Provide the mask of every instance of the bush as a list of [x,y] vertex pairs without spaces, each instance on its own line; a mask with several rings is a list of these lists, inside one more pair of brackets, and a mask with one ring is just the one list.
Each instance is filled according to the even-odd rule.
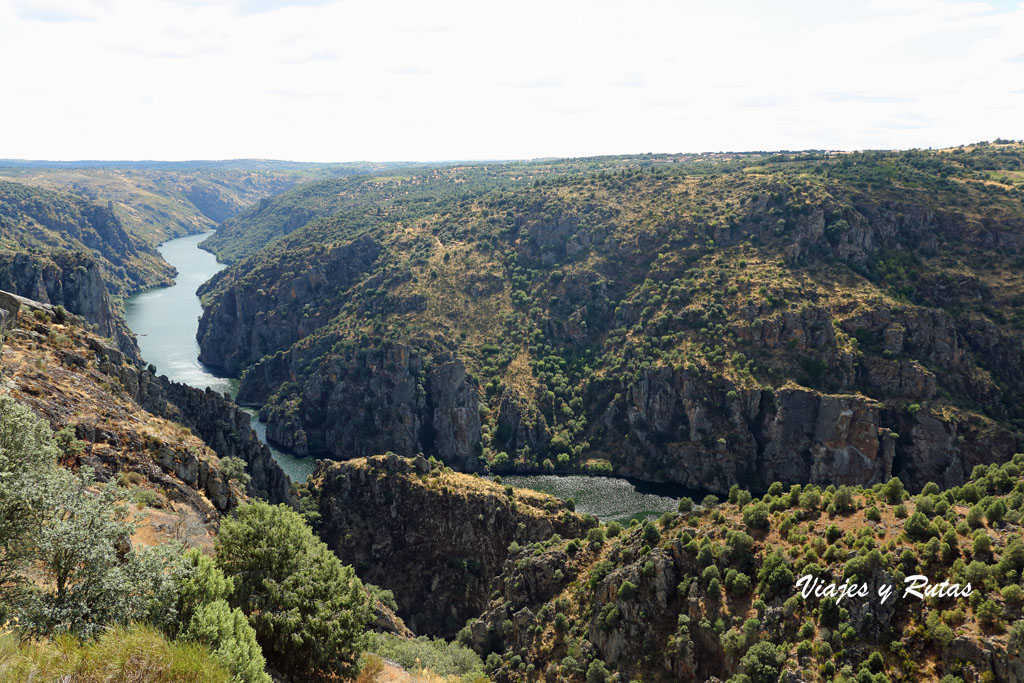
[[728,592],[738,597],[743,597],[750,593],[751,587],[751,582],[750,577],[742,573],[737,573],[737,574],[730,584],[727,580],[726,587]]
[[887,482],[883,488],[883,494],[887,502],[894,505],[901,503],[903,500],[905,489],[901,481],[898,477],[894,477]]
[[180,562],[179,548],[172,546],[160,546],[129,551],[126,542],[136,526],[127,519],[128,509],[123,503],[125,491],[111,482],[99,488],[87,467],[76,475],[62,468],[48,471],[41,493],[47,513],[33,535],[36,565],[31,589],[19,607],[24,631],[36,636],[67,632],[84,638],[93,637],[108,625],[147,621],[162,627],[172,616],[169,612],[175,601],[176,567]]
[[766,590],[776,595],[781,595],[787,592],[792,586],[794,582],[794,576],[784,556],[778,552],[773,552],[764,558],[758,573],[758,579],[764,586]]
[[1001,592],[1003,599],[1008,605],[1015,606],[1021,605],[1024,600],[1024,591],[1019,584],[1011,584],[1004,587]]
[[800,507],[808,511],[813,511],[818,509],[821,504],[821,494],[815,489],[809,489],[811,490],[806,490],[799,496],[799,503]]
[[986,518],[990,526],[996,526],[1005,517],[1007,509],[1001,498],[997,498],[988,505],[985,511]]
[[604,662],[600,660],[593,660],[587,670],[586,677],[587,683],[605,683],[609,678],[609,673]]
[[748,528],[755,529],[766,529],[769,525],[769,508],[762,500],[747,506],[743,509],[742,516],[743,522]]
[[985,600],[978,605],[975,611],[980,623],[986,627],[992,628],[999,624],[1002,617],[1002,609],[998,604],[991,600]]
[[777,683],[781,675],[782,669],[786,659],[785,651],[781,650],[771,643],[763,640],[750,647],[745,655],[741,658],[740,662],[752,683]]
[[623,581],[618,590],[617,595],[619,599],[626,601],[632,600],[635,596],[637,591],[637,585],[627,579]]
[[270,683],[270,677],[264,672],[265,660],[253,629],[242,612],[238,608],[232,609],[225,600],[215,600],[196,609],[184,634],[185,639],[200,643],[209,648],[214,659],[219,662],[234,675],[237,683]]
[[915,541],[925,541],[934,536],[937,536],[937,530],[933,524],[921,512],[915,511],[907,520],[904,524],[904,530],[908,538]]
[[247,614],[267,658],[291,671],[329,670],[345,677],[355,673],[359,638],[371,616],[369,597],[350,566],[345,566],[312,532],[297,513],[283,505],[273,506],[263,501],[240,505],[233,517],[223,518],[216,545],[217,560],[224,573],[236,583],[231,603]]
[[219,464],[221,473],[230,481],[237,481],[244,490],[251,483],[251,476],[247,471],[247,464],[243,459],[236,457],[225,457],[220,459]]
[[855,509],[855,505],[854,501],[852,488],[844,485],[839,488],[833,497],[833,503],[836,511],[840,514],[844,514]]
[[1007,643],[1007,651],[1012,654],[1019,654],[1024,647],[1024,620],[1017,620],[1010,628]]
[[27,582],[22,572],[33,560],[31,544],[27,542],[32,531],[41,521],[47,512],[40,499],[46,473],[56,467],[57,451],[49,426],[34,415],[30,409],[6,394],[0,394],[0,602],[9,602]]
[[[225,576],[212,558],[203,554],[197,549],[191,549],[183,554],[182,566],[177,588],[176,626],[187,627],[193,616],[200,607],[220,600],[228,601],[234,588],[234,582]],[[172,626],[171,635],[176,635],[176,630]]]
[[425,636],[409,639],[390,634],[371,632],[366,634],[364,647],[365,651],[395,662],[407,670],[428,669],[439,676],[462,676],[484,674],[484,663],[478,655],[466,646],[438,638],[432,639]]

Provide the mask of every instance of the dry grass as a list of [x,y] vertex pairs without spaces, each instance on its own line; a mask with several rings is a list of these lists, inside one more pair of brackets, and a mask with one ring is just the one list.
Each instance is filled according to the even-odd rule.
[[53,681],[83,683],[229,683],[231,675],[214,661],[205,649],[195,645],[168,641],[160,632],[148,626],[113,627],[97,640],[84,643],[71,636],[59,636],[51,640],[23,643],[12,633],[0,633],[0,679],[6,683],[27,683],[31,681]]

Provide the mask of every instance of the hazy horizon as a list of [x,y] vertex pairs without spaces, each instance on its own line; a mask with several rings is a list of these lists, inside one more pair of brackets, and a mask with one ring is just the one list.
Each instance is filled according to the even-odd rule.
[[57,159],[0,158],[0,168],[7,162],[29,167],[35,164],[68,164],[83,165],[92,164],[108,166],[119,164],[211,164],[240,162],[259,162],[318,165],[339,165],[364,163],[429,165],[434,164],[471,164],[528,162],[563,159],[580,159],[623,156],[644,156],[728,155],[827,153],[886,152],[951,149],[1001,140],[1016,143],[1023,142],[1019,139],[996,136],[988,140],[978,140],[940,147],[869,148],[859,149],[843,149],[816,147],[801,149],[774,149],[662,151],[625,152],[610,154],[601,153],[571,157],[551,155],[511,158],[365,159],[306,160],[256,157],[171,159],[146,158],[124,159]]

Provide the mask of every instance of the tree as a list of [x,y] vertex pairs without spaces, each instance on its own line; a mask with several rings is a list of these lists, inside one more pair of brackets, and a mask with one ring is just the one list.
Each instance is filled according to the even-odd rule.
[[898,505],[903,502],[903,495],[906,489],[903,487],[903,483],[899,477],[892,477],[882,489],[882,494],[886,497],[886,501],[891,505]]
[[854,510],[855,506],[852,488],[844,485],[837,490],[833,498],[833,503],[837,512],[841,514]]
[[938,533],[934,525],[921,512],[915,511],[907,520],[904,524],[904,530],[908,538],[917,541],[924,541]]
[[794,576],[784,556],[778,552],[774,552],[766,556],[758,573],[758,578],[766,590],[776,595],[783,595],[794,583]]
[[197,549],[191,549],[184,553],[182,568],[177,590],[177,620],[171,631],[172,636],[177,635],[175,627],[186,628],[197,610],[203,606],[221,600],[228,601],[234,589],[234,582],[223,573],[214,560]]
[[644,541],[649,545],[655,545],[660,541],[661,535],[656,526],[649,521],[644,521],[643,528],[643,533],[642,531]]
[[625,601],[631,600],[635,597],[637,590],[637,585],[627,579],[623,581],[618,590],[617,593],[619,599]]
[[740,661],[742,667],[753,683],[775,683],[779,680],[786,657],[785,652],[780,650],[770,642],[762,641],[751,646]]
[[[114,484],[98,485],[87,467],[76,475],[56,465],[56,443],[49,426],[9,396],[0,395],[0,601],[14,606],[25,634],[45,637],[66,631],[80,637],[91,637],[110,625],[143,620],[162,627],[175,617],[176,575],[180,562],[180,549],[174,545],[134,551],[129,540],[134,526],[129,520],[124,490]],[[74,441],[65,433],[60,441],[69,445]]]
[[267,658],[292,671],[329,670],[342,676],[351,676],[355,671],[359,638],[371,616],[370,602],[366,591],[350,566],[344,566],[323,542],[319,541],[297,513],[286,506],[255,502],[239,506],[234,516],[223,520],[217,539],[216,554],[218,564],[235,585],[231,603],[247,614]]
[[586,679],[587,683],[605,683],[608,679],[609,673],[604,662],[600,660],[593,660],[587,670]]
[[37,527],[45,511],[42,495],[42,483],[47,472],[55,468],[57,452],[49,426],[33,414],[29,408],[6,394],[0,394],[0,603],[11,602],[26,582],[22,570],[31,559],[31,547],[26,541],[33,528]]
[[220,471],[227,479],[237,481],[244,490],[251,482],[251,476],[247,471],[247,463],[242,459],[237,457],[229,456],[220,459]]
[[139,550],[131,549],[130,536],[135,527],[129,520],[124,490],[112,483],[98,488],[88,467],[76,474],[54,467],[41,484],[42,498],[49,511],[32,531],[31,551],[36,563],[36,581],[20,603],[23,627],[32,634],[39,635],[67,632],[83,637],[91,637],[110,624],[146,620],[160,624],[170,618],[169,611],[174,601],[174,574],[179,555],[178,547],[165,546]]
[[996,498],[987,506],[985,513],[986,518],[990,526],[996,526],[1004,517],[1006,513],[1006,506],[1001,498]]
[[762,500],[744,507],[742,517],[744,524],[751,529],[766,529],[769,525],[769,508]]

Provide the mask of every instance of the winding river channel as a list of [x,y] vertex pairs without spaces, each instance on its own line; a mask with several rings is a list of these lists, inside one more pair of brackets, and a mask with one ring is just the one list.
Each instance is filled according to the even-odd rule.
[[[136,336],[143,358],[172,380],[203,389],[208,388],[231,395],[237,390],[238,380],[215,375],[198,360],[199,349],[196,333],[202,310],[196,289],[225,266],[197,245],[208,236],[204,234],[170,240],[159,247],[160,253],[178,272],[174,286],[149,290],[132,296],[125,301],[125,319]],[[608,521],[650,516],[677,509],[678,493],[669,487],[639,484],[620,478],[567,475],[518,475],[503,477],[505,483],[546,492],[564,499],[573,498],[577,511]],[[296,458],[271,446],[272,455],[292,480],[304,481],[315,465],[313,458]],[[266,442],[265,426],[258,421],[255,411],[247,410],[253,418],[252,424],[260,439]]]

